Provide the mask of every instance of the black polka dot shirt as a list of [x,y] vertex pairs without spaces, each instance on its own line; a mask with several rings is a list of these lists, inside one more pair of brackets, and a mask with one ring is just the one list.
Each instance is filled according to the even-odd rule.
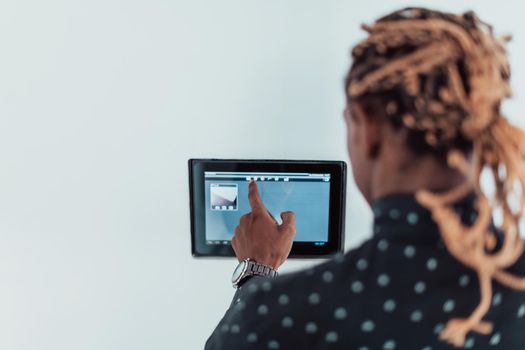
[[[282,349],[425,350],[456,349],[438,339],[438,335],[451,318],[467,318],[480,302],[479,284],[475,273],[458,262],[447,252],[429,212],[418,204],[413,195],[391,195],[379,200],[372,207],[374,214],[373,237],[356,249],[308,270],[280,276],[273,279],[258,277],[251,278],[238,290],[230,307],[206,343],[206,349]],[[491,309],[484,319],[495,324],[492,334],[486,335],[470,332],[467,336],[464,349],[525,349],[525,293],[511,290],[493,281],[494,290]],[[473,196],[469,197],[454,206],[464,223],[469,224],[477,217],[473,206]],[[507,271],[525,277],[525,256]]]

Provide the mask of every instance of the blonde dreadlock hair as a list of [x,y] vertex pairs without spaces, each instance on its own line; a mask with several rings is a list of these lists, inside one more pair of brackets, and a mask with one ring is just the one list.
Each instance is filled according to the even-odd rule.
[[[504,270],[516,262],[523,252],[524,244],[520,237],[519,224],[525,205],[525,132],[510,123],[500,112],[501,101],[510,96],[510,71],[505,44],[511,37],[496,38],[491,26],[481,21],[474,12],[457,15],[420,8],[406,8],[381,18],[371,26],[363,25],[369,36],[352,49],[353,63],[347,79],[347,93],[350,99],[365,103],[380,104],[393,123],[408,129],[411,142],[419,145],[415,150],[426,148],[444,156],[450,167],[458,169],[469,178],[466,183],[446,193],[418,192],[415,197],[425,207],[430,210],[449,252],[462,263],[477,272],[481,291],[481,302],[468,319],[451,319],[439,337],[456,346],[464,346],[466,335],[471,331],[487,334],[492,333],[493,325],[482,320],[490,308],[492,296],[492,278],[507,287],[525,291],[525,278],[512,275]],[[451,206],[471,192],[475,192],[478,217],[473,226],[465,226]],[[502,212],[503,245],[496,253],[488,253],[496,247],[495,236],[489,232],[493,214],[497,210]],[[481,173],[487,169],[496,187],[493,196],[486,195],[480,184]]]

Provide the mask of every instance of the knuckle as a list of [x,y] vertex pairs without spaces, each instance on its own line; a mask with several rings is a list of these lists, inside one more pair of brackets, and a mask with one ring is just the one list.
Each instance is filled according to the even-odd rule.
[[285,234],[286,233],[289,235],[295,235],[296,233],[296,229],[295,225],[288,225],[285,230]]

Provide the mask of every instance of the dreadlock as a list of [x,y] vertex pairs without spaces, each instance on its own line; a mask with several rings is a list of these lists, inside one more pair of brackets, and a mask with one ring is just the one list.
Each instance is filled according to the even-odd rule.
[[[524,243],[520,236],[519,223],[525,207],[525,133],[506,119],[500,111],[501,100],[510,97],[510,69],[505,46],[510,37],[496,37],[491,26],[481,21],[473,11],[458,15],[420,8],[406,8],[382,17],[371,26],[362,25],[369,36],[352,49],[353,63],[347,78],[347,93],[350,99],[369,106],[381,106],[386,116],[394,125],[408,129],[409,146],[417,152],[430,152],[443,157],[449,166],[462,172],[469,179],[465,183],[445,193],[434,193],[423,190],[416,193],[417,200],[431,212],[449,252],[459,261],[476,272],[480,281],[481,302],[468,319],[451,319],[439,337],[456,346],[464,346],[467,333],[471,331],[487,334],[492,333],[493,325],[483,320],[490,307],[492,295],[492,278],[507,287],[525,291],[525,278],[512,275],[504,270],[516,262],[523,252]],[[479,214],[472,226],[465,226],[451,205],[471,192],[476,194],[475,206]],[[502,212],[502,248],[493,254],[496,243],[490,228],[492,216],[495,211]],[[480,185],[481,175],[486,169],[491,176],[496,191],[489,196]]]

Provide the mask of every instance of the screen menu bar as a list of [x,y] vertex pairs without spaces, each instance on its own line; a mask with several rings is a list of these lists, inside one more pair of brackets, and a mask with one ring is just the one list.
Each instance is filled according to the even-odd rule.
[[274,181],[272,182],[282,181],[286,182],[291,181],[319,181],[330,182],[330,174],[312,173],[300,173],[256,172],[205,172],[205,179],[208,180],[216,179],[227,180],[225,179],[240,181],[238,180],[252,181],[250,180],[261,181]]

